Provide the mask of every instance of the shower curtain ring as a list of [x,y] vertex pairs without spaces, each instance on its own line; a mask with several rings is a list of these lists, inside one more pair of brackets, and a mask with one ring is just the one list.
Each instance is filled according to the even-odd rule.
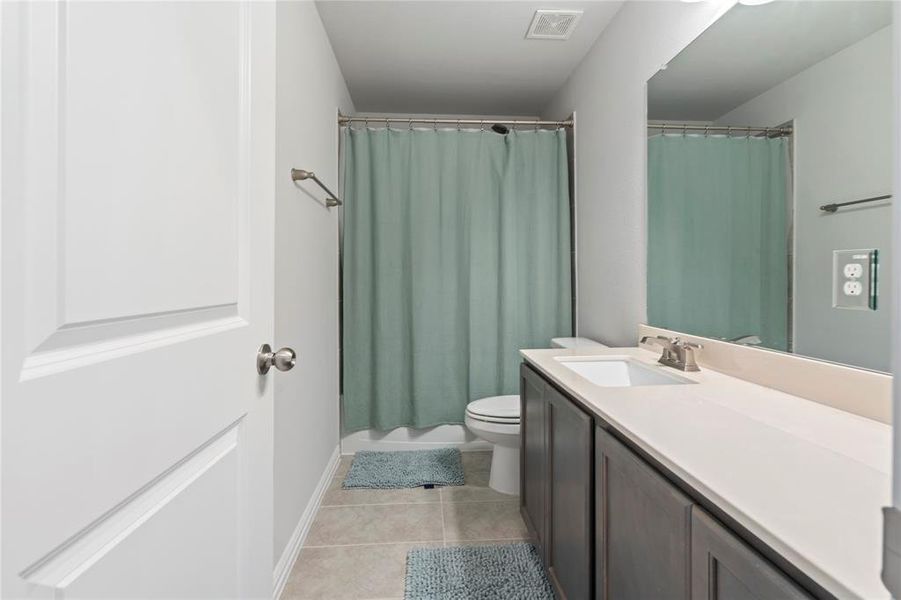
[[408,123],[409,130],[412,131],[413,129],[413,121],[411,118]]
[[456,124],[457,128],[456,126],[458,133],[461,129],[461,124],[459,119],[458,119]]
[[366,118],[364,120],[364,128],[369,128],[369,120],[370,119]]
[[480,121],[480,131],[483,132],[484,132],[484,121]]
[[705,130],[704,134],[705,138],[709,136],[709,125],[707,126],[705,126]]
[[765,138],[769,139],[767,138],[771,137],[769,135],[769,131],[770,131],[768,127],[766,127],[765,130]]
[[683,138],[686,137],[687,124],[683,124],[682,127],[682,136]]
[[731,138],[732,136],[732,128],[730,125],[727,130],[727,137]]
[[437,134],[438,129],[438,125],[437,120],[433,120],[433,132],[434,130]]
[[390,131],[390,122],[388,118],[385,118],[386,131]]
[[750,139],[751,133],[751,126],[747,127],[747,132],[746,139]]

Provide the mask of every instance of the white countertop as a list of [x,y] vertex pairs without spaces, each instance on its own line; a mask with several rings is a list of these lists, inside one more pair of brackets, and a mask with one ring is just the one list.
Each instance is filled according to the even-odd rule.
[[[578,348],[564,349],[521,350],[522,357],[538,369],[760,539],[838,598],[891,598],[880,579],[882,552],[882,507],[890,504],[891,474],[891,426],[706,369],[696,373],[685,373],[655,364],[659,354],[636,348]],[[696,381],[698,385],[664,385],[614,388],[597,386],[563,366],[555,356],[626,356]]]

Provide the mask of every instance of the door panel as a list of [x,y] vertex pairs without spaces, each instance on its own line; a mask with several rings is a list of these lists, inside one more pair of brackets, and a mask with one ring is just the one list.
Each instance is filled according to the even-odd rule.
[[260,596],[271,593],[271,388],[254,370],[256,347],[272,338],[272,217],[273,207],[274,7],[251,2],[81,3],[4,3],[2,7],[2,306],[2,573],[4,597]]
[[521,464],[521,511],[527,526],[539,547],[539,554],[546,560],[545,548],[546,537],[548,478],[547,453],[547,421],[547,403],[544,395],[546,386],[542,379],[524,363],[521,366]]
[[573,600],[590,597],[592,588],[592,517],[594,508],[592,497],[592,463],[593,453],[592,418],[569,400],[548,386],[546,390],[549,418],[550,516],[547,550],[549,571],[559,597]]
[[690,542],[690,521],[691,501],[605,430],[599,427],[596,431],[596,477],[598,512],[596,519],[596,538],[598,558],[598,579],[596,595],[597,599],[644,598],[687,600],[689,596]]

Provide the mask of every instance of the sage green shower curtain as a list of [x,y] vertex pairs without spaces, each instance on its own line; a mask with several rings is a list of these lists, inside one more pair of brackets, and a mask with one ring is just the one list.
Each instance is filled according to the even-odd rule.
[[343,249],[343,426],[346,431],[365,429],[387,430],[402,426],[421,428],[463,421],[466,403],[479,397],[518,393],[519,348],[546,347],[553,336],[571,335],[570,213],[565,135],[563,131],[512,131],[504,137],[489,130],[345,129],[345,194]]
[[780,138],[679,135],[658,135],[648,139],[648,320],[651,325],[711,337],[730,338],[757,334],[765,347],[786,350],[788,343],[789,222],[788,191],[788,140]]

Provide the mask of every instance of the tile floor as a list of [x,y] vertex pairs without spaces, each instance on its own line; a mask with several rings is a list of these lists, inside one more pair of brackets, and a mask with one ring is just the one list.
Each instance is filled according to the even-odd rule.
[[488,487],[490,452],[469,452],[462,454],[467,485],[427,490],[420,488],[397,490],[343,490],[341,484],[352,457],[343,457],[310,530],[281,598],[287,600],[314,599],[347,600],[403,599],[406,553],[412,547],[481,543],[505,543],[526,540],[527,531],[519,513],[518,497],[501,494]]

